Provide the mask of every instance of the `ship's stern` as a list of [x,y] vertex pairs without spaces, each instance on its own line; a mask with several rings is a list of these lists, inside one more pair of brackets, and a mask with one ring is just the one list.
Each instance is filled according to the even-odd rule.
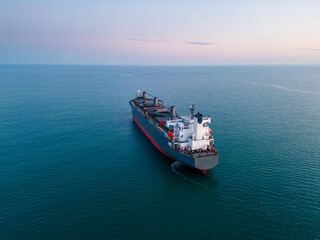
[[195,159],[194,163],[194,167],[201,170],[208,170],[214,167],[218,164],[219,160],[219,153],[215,153],[217,154],[206,156],[201,156],[193,158]]

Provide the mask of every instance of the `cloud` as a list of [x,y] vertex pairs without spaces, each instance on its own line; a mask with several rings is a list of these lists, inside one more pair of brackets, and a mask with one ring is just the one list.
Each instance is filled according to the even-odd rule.
[[20,6],[26,8],[35,10],[39,11],[43,11],[50,10],[50,8],[42,5],[37,4],[23,3],[19,3]]
[[320,48],[294,48],[294,50],[305,51],[320,51]]
[[[130,38],[132,39],[127,39],[131,41],[146,42],[155,42],[162,43],[166,43],[169,41],[160,40],[144,39],[134,38]],[[198,45],[213,45],[217,43],[203,42],[186,42],[187,44]]]
[[166,42],[168,41],[157,40],[143,39],[137,39],[133,38],[135,39],[129,39],[127,40],[133,41],[148,42]]
[[186,42],[187,44],[198,45],[213,45],[217,43],[202,42]]

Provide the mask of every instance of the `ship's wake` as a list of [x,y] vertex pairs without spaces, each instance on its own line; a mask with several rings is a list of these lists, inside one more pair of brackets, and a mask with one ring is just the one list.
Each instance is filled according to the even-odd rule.
[[179,172],[179,168],[181,170],[184,166],[178,162],[174,162],[171,166],[172,171],[178,175],[184,178],[184,180],[188,180],[188,178],[186,176]]
[[[199,186],[209,191],[214,192],[215,186],[216,184],[214,178],[211,176],[200,176],[200,174],[196,176],[189,176],[188,171],[187,173],[188,168],[178,162],[174,162],[171,166],[172,171],[176,174],[183,178],[186,181]],[[208,182],[208,181],[205,180],[209,180],[210,179],[209,183],[210,182],[214,181],[212,187],[207,186]],[[198,180],[194,179],[197,177],[201,177],[201,180],[205,181],[206,184],[202,183],[200,183],[200,179]],[[194,175],[194,171],[193,172],[192,170],[193,174]]]
[[289,88],[282,86],[274,84],[263,83],[248,81],[240,81],[238,82],[250,83],[248,84],[262,85],[271,87],[276,88],[287,91],[302,93],[307,94],[311,94],[320,95],[320,92],[304,90],[301,89]]

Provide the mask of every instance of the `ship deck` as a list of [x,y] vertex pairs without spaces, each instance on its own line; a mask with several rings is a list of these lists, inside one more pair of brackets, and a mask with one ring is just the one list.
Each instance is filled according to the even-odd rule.
[[[162,100],[157,106],[153,105],[154,103],[153,99],[147,99],[141,98],[137,98],[132,100],[133,104],[136,106],[140,108],[141,112],[142,115],[148,118],[150,118],[155,122],[156,126],[161,128],[163,130],[167,133],[170,131],[165,125],[161,126],[159,126],[160,121],[164,122],[168,120],[178,120],[182,119],[177,115],[173,117],[171,116],[170,115],[170,108],[167,107],[162,104]],[[173,145],[173,149],[183,154],[198,158],[199,157],[206,157],[215,155],[219,154],[214,144],[210,143],[209,147],[205,150],[201,149],[197,150],[182,150],[179,148],[175,148],[179,142],[172,141]]]

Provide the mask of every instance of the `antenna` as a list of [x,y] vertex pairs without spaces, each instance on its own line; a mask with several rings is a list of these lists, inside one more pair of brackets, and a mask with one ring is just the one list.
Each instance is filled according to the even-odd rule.
[[190,118],[193,119],[194,117],[194,112],[195,108],[193,103],[191,107],[190,105],[190,116],[191,114]]

